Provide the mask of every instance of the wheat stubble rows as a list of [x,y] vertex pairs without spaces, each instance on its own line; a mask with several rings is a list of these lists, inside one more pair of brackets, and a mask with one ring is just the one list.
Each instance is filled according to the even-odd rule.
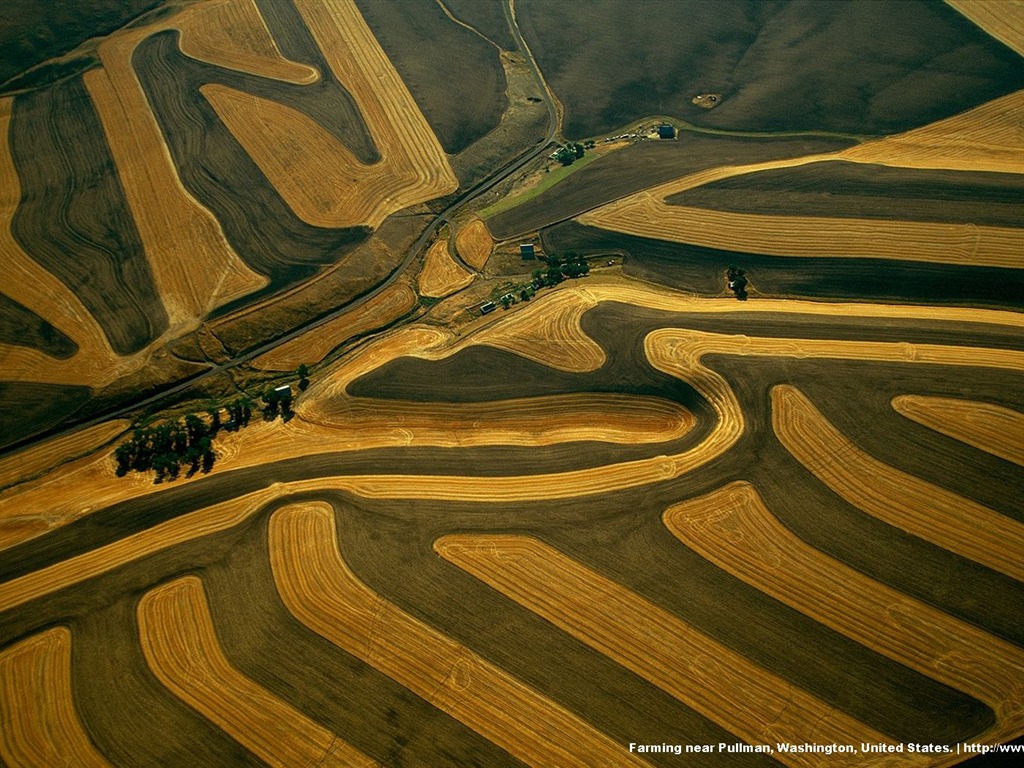
[[[893,467],[869,465],[834,427],[793,404],[790,390],[765,381],[762,406],[717,367],[722,356],[758,370],[759,362],[886,364],[918,372],[950,369],[1016,377],[1024,363],[1014,347],[834,339],[829,304],[760,301],[749,306],[597,282],[556,292],[463,338],[416,325],[389,332],[336,365],[312,387],[290,425],[254,425],[252,452],[240,443],[225,458],[225,474],[165,490],[102,476],[111,466],[102,453],[93,460],[89,483],[40,477],[6,502],[12,513],[33,502],[39,511],[85,502],[92,508],[67,527],[67,537],[115,502],[126,505],[121,515],[145,515],[166,493],[182,493],[183,513],[0,583],[0,618],[20,617],[143,567],[245,526],[267,526],[266,560],[282,603],[300,627],[416,695],[521,763],[533,765],[624,765],[639,760],[626,749],[627,734],[614,731],[616,704],[598,699],[584,707],[559,687],[544,692],[474,641],[404,596],[365,581],[348,553],[368,550],[388,562],[390,544],[346,535],[337,508],[315,497],[338,492],[418,536],[418,555],[400,557],[402,569],[437,560],[480,585],[466,591],[462,611],[474,611],[474,589],[490,592],[581,644],[584,650],[632,673],[640,700],[659,694],[739,741],[890,742],[900,739],[831,701],[827,686],[815,691],[746,653],[742,616],[729,643],[634,587],[545,541],[546,520],[557,530],[569,512],[578,519],[580,547],[616,548],[616,539],[588,542],[586,509],[617,493],[620,520],[660,519],[682,540],[662,556],[677,557],[684,545],[757,590],[868,649],[991,709],[995,718],[984,737],[1003,739],[1020,735],[1020,648],[865,575],[797,540],[745,491],[694,494],[715,466],[749,467],[738,455],[752,431],[777,432],[791,458],[793,482],[809,482],[803,464],[855,507],[960,555],[1019,579],[1011,558],[1019,523]],[[327,727],[317,712],[298,709],[270,684],[257,682],[229,660],[245,650],[221,645],[218,613],[205,605],[202,565],[146,577],[138,604],[138,642],[164,694],[181,700],[265,762],[284,764],[334,756],[342,764],[388,764],[388,756],[352,746],[354,734]],[[594,377],[626,353],[592,331],[586,318],[605,304],[652,312],[660,321],[636,333],[637,365],[690,386],[706,405],[692,412],[678,403],[622,389],[499,399],[472,403],[415,402],[352,396],[352,386],[377,370],[411,359],[442,366],[473,350],[512,356],[568,377]],[[371,456],[389,446],[453,452],[417,470],[415,454],[382,455],[375,469],[332,470],[331,458],[315,476],[277,476],[282,457],[311,462],[319,449]],[[903,308],[921,322],[1004,332],[1012,340],[1020,321],[1013,313]],[[460,458],[485,447],[533,451],[534,462],[511,458],[498,476],[466,473]],[[809,334],[778,337],[735,333],[736,323],[756,317],[804,319]],[[545,443],[585,454],[593,444],[615,448],[595,466],[559,469],[546,466]],[[205,486],[253,477],[220,504],[203,504]],[[844,323],[892,318],[889,308],[848,304]],[[90,743],[67,715],[31,713],[32,719],[61,718],[62,744]],[[939,765],[939,760],[904,754],[850,764]],[[834,765],[835,756],[775,755],[774,760],[797,765]],[[683,316],[722,324],[720,333],[686,327]],[[4,640],[8,654],[47,629]],[[339,706],[359,706],[359,691],[338,692]],[[918,500],[908,514],[884,495]],[[884,478],[866,491],[857,470]],[[628,443],[647,454],[616,461]],[[81,488],[97,488],[96,499],[81,499]],[[971,513],[959,524],[949,505]],[[461,511],[446,525],[445,504]],[[247,590],[240,582],[237,593],[244,613]],[[309,500],[280,505],[299,493]],[[516,645],[513,622],[505,642]],[[59,527],[39,540],[63,535]]]

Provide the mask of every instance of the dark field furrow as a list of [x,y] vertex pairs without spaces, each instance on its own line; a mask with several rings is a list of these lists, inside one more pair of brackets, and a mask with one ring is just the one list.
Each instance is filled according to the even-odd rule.
[[177,32],[160,33],[140,43],[132,59],[185,187],[216,215],[233,247],[252,269],[271,278],[270,286],[248,297],[249,302],[306,279],[324,265],[335,262],[369,234],[368,228],[324,229],[305,224],[291,210],[198,91],[200,86],[224,74],[216,68],[182,56],[177,47]]
[[15,99],[10,132],[12,154],[20,179],[23,197],[10,225],[14,236],[28,254],[70,288],[96,318],[116,352],[126,355],[139,351],[167,328],[167,317],[155,287],[143,247],[125,198],[101,125],[80,76],[39,91],[24,94]]
[[[583,4],[523,0],[516,8],[519,25],[550,85],[565,107],[565,135],[574,138],[596,135],[649,115],[671,115],[706,127],[768,131],[818,130],[883,135],[907,130],[963,111],[1024,86],[1024,59],[945,4],[917,0],[888,4],[866,3],[741,0],[689,0],[682,2],[600,0]],[[690,101],[701,94],[719,94],[718,106],[708,111]]]
[[[140,647],[135,610],[139,593],[126,590],[124,580],[106,579],[97,583],[106,601],[99,605],[78,591],[77,615],[72,621],[72,686],[79,715],[88,734],[103,754],[115,765],[159,768],[174,765],[200,765],[263,766],[262,762],[165,688],[149,669]],[[142,589],[160,576],[148,569],[145,579],[131,579]],[[146,561],[133,566],[136,574],[147,569]]]
[[[243,526],[244,532],[225,558],[206,561],[201,572],[224,653],[240,671],[383,765],[422,766],[520,766],[519,762],[448,715],[430,705],[387,676],[329,642],[299,623],[283,605],[273,580],[267,542],[267,521],[275,508],[306,499],[329,498],[336,507],[344,506],[343,495],[315,493],[296,496],[272,505]],[[182,564],[195,556],[193,547],[182,550]]]
[[665,201],[670,204],[749,214],[863,218],[1016,227],[1024,226],[1024,174],[911,169],[838,161],[826,161],[799,166],[766,170],[727,178],[670,196]]
[[506,79],[496,48],[473,32],[451,21],[434,0],[408,0],[399,4],[387,0],[357,0],[359,9],[374,35],[402,78],[447,154],[457,154],[496,127],[507,106]]
[[0,447],[4,447],[41,432],[62,422],[86,403],[90,397],[90,388],[83,386],[70,386],[29,382],[0,382]]
[[444,4],[452,15],[474,28],[493,42],[505,50],[510,51],[515,50],[516,46],[510,31],[502,9],[502,0],[443,0]]
[[58,359],[66,359],[74,355],[78,349],[78,345],[64,333],[31,310],[5,295],[0,293],[0,343],[31,347]]
[[764,296],[862,300],[885,302],[947,305],[963,305],[1019,310],[1024,292],[1024,270],[880,259],[770,256],[735,252],[632,236],[582,225],[571,221],[545,229],[542,233],[545,253],[626,253],[625,275],[700,294],[721,295],[726,291],[726,270],[730,264],[746,269],[750,289]]
[[646,141],[615,151],[574,173],[552,188],[510,210],[501,212],[486,221],[495,238],[502,239],[539,229],[575,216],[603,204],[652,186],[712,167],[744,164],[841,150],[855,143],[850,140],[809,137],[787,138],[747,138],[685,132],[675,141]]
[[[566,634],[457,567],[435,556],[432,543],[444,534],[488,532],[529,533],[557,530],[598,532],[604,545],[616,550],[622,527],[630,527],[631,493],[590,499],[515,505],[347,500],[340,505],[338,532],[343,556],[356,575],[373,589],[418,618],[438,628],[591,723],[618,743],[732,743],[737,739],[732,734],[642,679]],[[776,766],[770,756],[745,754],[733,756],[735,766]],[[686,764],[695,766],[716,765],[716,756],[689,754]],[[679,758],[672,755],[644,756],[656,765],[677,765]],[[609,518],[617,533],[610,537],[602,536]]]
[[218,83],[271,100],[279,102],[307,115],[341,141],[362,164],[373,164],[381,158],[360,112],[352,97],[331,70],[299,14],[290,0],[275,0],[271,2],[256,1],[271,34],[284,56],[292,60],[315,67],[320,73],[319,79],[312,84],[297,85],[208,65],[208,83]]

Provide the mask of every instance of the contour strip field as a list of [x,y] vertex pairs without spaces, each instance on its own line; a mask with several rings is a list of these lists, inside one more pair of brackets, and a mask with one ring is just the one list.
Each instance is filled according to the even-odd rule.
[[466,270],[451,257],[448,251],[448,240],[446,238],[435,241],[427,251],[422,269],[417,279],[419,291],[424,296],[435,298],[440,298],[451,294],[469,285],[473,279],[473,274]]
[[[667,328],[649,334],[644,343],[646,356],[657,369],[691,383],[710,404],[715,414],[715,425],[702,443],[679,455],[654,457],[579,470],[518,477],[449,477],[418,475],[347,476],[320,481],[373,497],[520,501],[591,495],[667,480],[693,470],[728,450],[744,431],[744,415],[727,381],[699,362],[704,354],[762,355],[780,357],[809,357],[1024,370],[1024,353],[1009,350],[921,344],[748,337]],[[541,322],[548,306],[560,316],[559,323],[571,330],[585,311],[600,301],[618,301],[658,310],[706,313],[787,313],[834,316],[838,305],[803,301],[765,301],[742,303],[725,299],[693,299],[672,291],[588,281],[588,287],[554,292],[512,315],[518,323]],[[65,522],[100,507],[151,493],[154,488],[146,477],[115,479],[111,461],[92,469],[85,485],[70,476],[47,477],[0,499],[0,516],[36,514]],[[439,360],[475,343],[487,343],[487,329],[502,327],[499,323],[460,339],[436,327],[410,326],[385,335],[359,350],[305,393],[314,402],[335,397],[343,404],[349,382],[405,354]],[[843,303],[840,311],[850,317],[897,317],[933,321],[972,322],[1020,329],[1024,319],[1019,313],[975,309],[912,307]],[[284,425],[252,425],[244,439],[264,443],[256,437],[264,432],[268,451],[301,444],[307,453],[309,443],[293,443],[290,436],[336,441],[337,432],[325,435],[305,431],[301,418]],[[416,434],[402,425],[387,422],[358,436],[361,447],[418,444]],[[468,435],[449,431],[442,436],[446,444],[463,444]],[[310,418],[337,418],[310,406]],[[225,467],[236,451],[225,442]],[[83,499],[82,487],[95,488],[91,498]],[[565,296],[548,304],[560,292]]]
[[455,239],[455,246],[460,258],[476,270],[482,270],[490,255],[494,242],[483,220],[475,217],[458,229]]
[[[437,540],[434,550],[449,561],[655,685],[740,738],[752,744],[888,742],[886,737],[724,646],[678,618],[532,537],[507,535],[448,535]],[[775,760],[794,766],[858,764],[855,756],[776,753]],[[896,760],[882,760],[877,765],[896,765]],[[925,763],[909,759],[901,764]]]
[[888,465],[869,455],[833,426],[797,388],[780,384],[772,389],[772,423],[775,434],[786,449],[806,468],[846,501],[872,516],[950,551],[1005,574],[1024,582],[1024,565],[1019,557],[1024,548],[1024,526],[982,505]]
[[1024,467],[1024,414],[995,404],[958,399],[915,395],[902,395],[894,398],[891,405],[898,413],[929,428],[972,446]]
[[288,609],[307,627],[389,676],[528,765],[591,768],[595,766],[643,766],[643,762],[556,703],[544,697],[468,649],[394,606],[361,583],[347,567],[339,551],[333,509],[327,504],[290,505],[273,513],[270,523],[270,553],[275,582]]
[[316,68],[290,60],[282,54],[271,34],[254,0],[209,0],[185,8],[174,20],[175,27],[181,31],[180,48],[185,55],[218,66],[302,85],[313,82],[319,78]]
[[993,36],[1022,55],[1024,55],[1024,3],[1019,0],[1001,0],[997,3],[990,0],[945,0],[948,4]]
[[865,646],[988,704],[996,712],[997,724],[976,740],[990,743],[1013,739],[1024,729],[1024,651],[872,579],[806,544],[779,522],[750,483],[734,482],[712,493],[672,505],[662,516],[667,527],[683,544],[736,577]]
[[333,350],[346,341],[386,325],[412,310],[417,301],[416,293],[405,283],[399,281],[363,303],[346,311],[329,321],[316,327],[260,356],[253,361],[254,366],[263,370],[293,371],[302,363],[311,365],[319,362]]
[[[295,0],[295,4],[335,75],[352,95],[381,155],[381,160],[372,166],[360,168],[355,193],[343,188],[345,194],[362,194],[374,202],[374,208],[363,215],[366,224],[376,227],[389,213],[454,191],[459,186],[444,151],[406,86],[383,51],[353,2],[341,0]],[[323,187],[322,157],[309,157],[310,162],[294,169],[295,173],[314,187]],[[340,198],[334,203],[340,210],[347,203]],[[302,217],[305,209],[293,208]],[[253,157],[260,164],[261,154]]]
[[0,758],[11,768],[47,768],[51,766],[81,766],[85,768],[105,768],[110,765],[90,741],[79,720],[73,700],[71,684],[71,632],[65,627],[56,627],[32,636],[0,652]]
[[146,593],[139,602],[138,613],[140,640],[147,662],[159,680],[176,695],[269,765],[282,768],[300,765],[370,767],[378,764],[245,676],[232,666],[220,647],[201,581],[198,577],[188,576],[160,586]]
[[170,333],[177,335],[190,329],[212,309],[264,287],[269,279],[250,270],[228,243],[218,220],[185,189],[178,175],[159,126],[132,65],[132,56],[138,44],[159,30],[171,27],[169,23],[132,30],[108,38],[98,49],[103,68],[88,71],[83,78],[101,120],[131,213],[136,223],[159,294],[169,317]]

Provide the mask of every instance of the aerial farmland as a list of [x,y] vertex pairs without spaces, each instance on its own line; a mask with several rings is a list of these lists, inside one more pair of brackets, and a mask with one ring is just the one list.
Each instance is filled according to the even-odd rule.
[[0,33],[0,726],[0,766],[230,766],[838,768],[991,768],[1019,764],[1024,746],[1024,2],[1016,0],[91,0],[12,1]]

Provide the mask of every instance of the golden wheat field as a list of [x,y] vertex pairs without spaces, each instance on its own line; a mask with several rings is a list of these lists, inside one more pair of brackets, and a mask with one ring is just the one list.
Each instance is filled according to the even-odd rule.
[[[17,3],[0,53],[0,344],[0,764],[8,766],[379,766],[383,768],[833,768],[999,768],[1024,738],[1024,218],[1024,63],[1020,0],[761,4],[758,0],[572,3],[567,0],[208,0],[149,7],[76,0],[42,11]],[[525,261],[516,251],[528,239],[543,256]]]

